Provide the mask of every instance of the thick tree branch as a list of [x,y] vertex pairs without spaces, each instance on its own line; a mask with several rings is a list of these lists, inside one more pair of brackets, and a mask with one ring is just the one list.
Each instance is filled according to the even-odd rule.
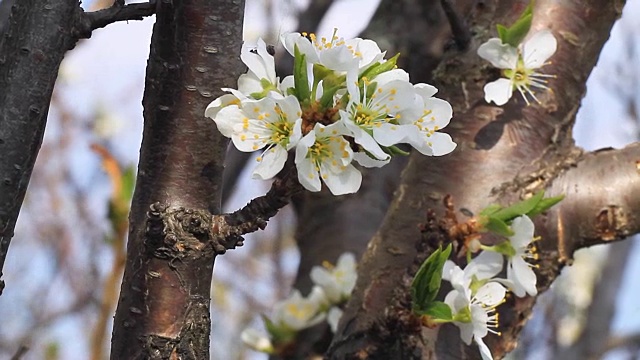
[[232,0],[175,0],[157,2],[156,22],[153,33],[143,102],[145,123],[136,187],[132,203],[126,267],[114,324],[111,359],[163,358],[208,359],[210,323],[209,299],[213,264],[216,252],[201,225],[214,214],[219,214],[223,164],[227,141],[203,115],[208,103],[222,94],[221,87],[234,87],[243,68],[238,56],[241,48],[244,1]]
[[571,169],[554,181],[549,193],[563,193],[567,198],[548,215],[554,218],[552,227],[557,228],[558,254],[561,261],[571,258],[574,251],[580,248],[622,239],[640,232],[640,197],[636,195],[640,193],[640,143],[636,143],[619,150],[607,149],[588,154]]
[[[479,358],[478,349],[461,344],[458,328],[444,325],[439,331],[423,332],[421,342],[399,341],[420,335],[409,319],[391,332],[384,332],[387,319],[402,318],[402,294],[408,293],[412,265],[419,256],[416,247],[424,240],[416,225],[424,221],[424,215],[430,207],[439,217],[446,213],[441,200],[447,195],[452,196],[457,210],[464,208],[475,213],[491,203],[509,203],[538,189],[548,187],[581,160],[581,153],[574,148],[570,130],[590,72],[618,14],[608,1],[602,0],[556,2],[539,0],[535,6],[532,32],[547,27],[559,38],[558,50],[545,72],[559,76],[548,84],[555,91],[536,94],[543,103],[528,106],[516,95],[503,107],[491,106],[484,101],[483,86],[499,75],[473,51],[461,55],[456,51],[447,55],[436,72],[440,90],[439,95],[451,102],[454,108],[454,117],[447,129],[459,146],[452,154],[439,158],[429,158],[413,153],[403,175],[401,185],[382,225],[372,240],[360,264],[358,281],[329,354],[331,359],[345,359],[354,356],[377,358],[382,355],[392,358],[412,353],[408,358],[436,359]],[[494,31],[496,23],[512,24],[529,2],[496,0],[474,7],[468,22],[476,32],[472,43],[474,51],[479,44],[496,35]],[[500,358],[515,346],[518,333],[531,312],[535,298],[510,299],[500,309],[502,337],[486,337],[495,358]],[[544,290],[561,269],[557,254],[557,229],[553,223],[554,214],[536,220],[537,230],[544,240],[541,244],[543,259],[540,264],[539,287]],[[428,230],[420,251],[433,249],[441,239],[441,230]],[[511,184],[502,187],[495,184]]]

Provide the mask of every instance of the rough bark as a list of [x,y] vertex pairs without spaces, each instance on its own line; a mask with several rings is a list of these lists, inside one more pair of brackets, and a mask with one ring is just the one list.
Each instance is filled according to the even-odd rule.
[[[18,216],[42,140],[54,85],[60,64],[66,52],[74,47],[78,39],[91,37],[91,30],[119,20],[139,19],[153,13],[153,8],[147,4],[123,5],[115,6],[109,11],[85,13],[76,0],[53,1],[24,0],[11,5],[11,15],[6,19],[0,19],[0,79],[0,154],[0,262],[0,277]],[[0,279],[0,295],[5,285]]]
[[[458,330],[451,326],[444,326],[438,331],[423,331],[407,313],[409,282],[419,260],[441,243],[451,241],[444,230],[428,222],[422,235],[417,225],[426,221],[425,214],[432,208],[431,221],[436,223],[445,213],[443,202],[445,195],[451,195],[459,218],[465,219],[464,213],[477,212],[491,203],[507,203],[543,188],[548,188],[550,194],[566,193],[567,199],[561,206],[536,220],[538,234],[543,237],[540,247],[541,261],[538,276],[539,289],[543,291],[558,274],[564,259],[559,255],[563,248],[568,257],[580,243],[572,243],[578,239],[585,239],[584,245],[604,240],[603,234],[610,234],[607,238],[616,239],[639,231],[638,221],[632,213],[640,204],[631,196],[637,189],[637,145],[623,150],[585,155],[574,146],[571,131],[579,102],[584,93],[585,83],[619,10],[608,1],[548,1],[538,0],[534,10],[533,30],[550,28],[559,40],[558,50],[544,72],[559,76],[549,82],[553,92],[539,93],[542,104],[527,105],[520,99],[513,99],[501,109],[484,102],[482,87],[498,75],[490,66],[476,55],[477,46],[494,35],[495,23],[511,23],[527,5],[527,1],[478,1],[467,20],[475,34],[469,51],[462,53],[450,50],[436,72],[440,96],[451,102],[454,107],[454,117],[448,129],[459,146],[452,154],[439,158],[429,158],[413,153],[403,175],[401,185],[382,225],[372,240],[360,264],[358,283],[328,355],[330,359],[372,358],[436,359],[479,358],[477,350],[461,343]],[[510,299],[500,308],[502,337],[487,337],[495,358],[500,358],[515,346],[517,335],[530,313],[536,298]],[[587,196],[593,174],[587,168],[604,171],[621,186],[606,186],[607,192]],[[575,205],[590,202],[589,210],[596,208],[599,212],[590,212]],[[572,210],[576,210],[571,220],[561,221]],[[610,163],[612,157],[623,161]]]
[[210,312],[209,307],[211,277],[216,251],[202,228],[211,213],[219,214],[223,164],[227,141],[203,115],[207,104],[222,93],[220,87],[234,87],[243,68],[238,56],[242,41],[242,23],[245,1],[231,0],[181,0],[169,2],[157,1],[157,17],[153,32],[143,104],[145,122],[137,182],[131,209],[127,262],[118,307],[115,315],[111,359],[165,359],[172,358],[209,359]]

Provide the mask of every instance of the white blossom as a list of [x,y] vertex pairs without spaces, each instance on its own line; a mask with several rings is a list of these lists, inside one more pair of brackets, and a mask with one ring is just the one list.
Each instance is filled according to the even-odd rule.
[[282,41],[285,48],[293,57],[295,46],[297,46],[300,52],[305,55],[308,63],[313,64],[320,64],[331,70],[344,72],[349,70],[354,66],[361,70],[363,70],[374,63],[382,60],[385,54],[374,41],[358,38],[346,40],[337,36],[337,28],[330,38],[322,37],[318,38],[315,34],[299,33],[289,33],[283,35]]
[[[404,142],[408,143],[421,153],[428,156],[440,156],[445,155],[455,150],[456,144],[448,134],[439,131],[448,125],[453,114],[452,107],[447,101],[433,97],[438,90],[434,87],[425,83],[414,84],[414,93],[412,106],[408,107],[396,115],[396,120],[399,124],[407,127],[404,139],[391,141]],[[381,141],[382,146],[387,144],[383,141]]]
[[240,106],[230,105],[219,110],[214,120],[223,135],[230,136],[235,147],[239,150],[245,152],[251,152],[267,147],[257,159],[259,163],[253,173],[254,178],[269,179],[276,175],[283,167],[288,155],[288,151],[296,145],[301,137],[301,112],[299,103],[294,96],[288,96],[282,99],[264,98],[256,101],[240,103]]
[[490,332],[498,334],[498,315],[495,308],[504,301],[506,290],[502,285],[496,282],[487,282],[474,291],[470,288],[472,276],[465,276],[465,271],[456,266],[449,268],[449,277],[454,290],[448,293],[444,302],[451,308],[454,320],[453,323],[460,328],[461,338],[467,345],[471,344],[472,339],[478,345],[481,355],[484,360],[492,359],[491,352],[482,339]]
[[334,195],[339,195],[356,192],[361,185],[362,175],[351,163],[353,158],[353,152],[349,144],[342,136],[348,132],[340,121],[327,126],[316,123],[313,129],[299,141],[296,150],[295,162],[298,170],[298,177],[300,184],[307,189],[314,192],[320,191],[321,187],[320,177]]
[[310,294],[306,298],[302,296],[298,290],[294,290],[290,297],[278,303],[274,307],[274,315],[270,320],[277,326],[285,327],[285,329],[297,331],[310,327],[319,323],[325,319],[326,313],[321,310],[326,306],[326,298],[324,292],[320,287],[314,286]]
[[344,253],[339,258],[335,266],[325,261],[321,266],[314,266],[310,272],[310,276],[314,284],[320,286],[324,291],[327,297],[332,304],[338,304],[348,299],[354,287],[357,278],[356,267],[356,262],[354,254],[350,253]]
[[524,44],[517,48],[504,43],[498,38],[493,38],[482,44],[478,49],[478,55],[496,67],[502,69],[505,77],[485,85],[484,89],[486,102],[494,101],[497,105],[504,105],[511,97],[514,90],[518,90],[528,105],[529,103],[528,96],[539,102],[531,88],[548,89],[546,78],[554,76],[540,73],[536,70],[546,64],[548,59],[554,54],[557,48],[557,41],[551,31],[543,30],[534,34]]

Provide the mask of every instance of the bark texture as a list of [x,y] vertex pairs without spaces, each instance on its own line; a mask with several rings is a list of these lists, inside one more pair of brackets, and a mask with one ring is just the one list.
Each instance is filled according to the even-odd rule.
[[137,182],[132,205],[126,267],[116,316],[112,342],[111,359],[209,359],[210,312],[209,307],[211,278],[216,250],[203,226],[210,223],[210,214],[219,214],[224,153],[228,142],[203,115],[209,102],[222,94],[221,87],[234,87],[243,68],[238,56],[242,41],[243,0],[179,0],[170,2],[158,1],[156,22],[153,32],[143,104],[145,122]]
[[[358,283],[328,354],[331,359],[401,358],[406,359],[446,359],[479,358],[478,349],[461,344],[458,330],[452,326],[443,326],[440,331],[422,330],[407,313],[409,284],[418,263],[439,244],[453,241],[438,223],[446,211],[442,200],[450,194],[458,218],[466,220],[465,214],[475,213],[491,203],[508,203],[545,187],[551,196],[563,192],[568,197],[559,207],[536,219],[537,234],[543,237],[540,247],[541,260],[538,275],[539,290],[546,289],[577,247],[622,237],[639,231],[638,222],[633,213],[640,205],[632,194],[637,193],[638,173],[637,166],[638,146],[632,146],[620,151],[586,154],[574,146],[571,130],[587,78],[619,12],[609,1],[539,1],[535,5],[532,31],[549,27],[558,39],[558,50],[543,72],[558,75],[549,84],[553,91],[536,94],[542,103],[529,106],[517,97],[502,107],[489,106],[483,99],[483,85],[500,75],[489,64],[476,55],[477,46],[495,35],[495,24],[511,24],[527,5],[528,1],[490,1],[476,2],[466,18],[474,35],[468,52],[448,51],[435,74],[440,96],[451,102],[454,108],[454,117],[447,129],[459,146],[452,154],[439,158],[429,158],[413,153],[404,172],[400,186],[381,227],[371,241],[360,265]],[[530,314],[535,298],[509,299],[500,309],[502,337],[486,337],[496,359],[515,347],[517,335]],[[604,171],[620,186],[612,185],[596,194],[588,190],[603,185],[593,181],[593,172]],[[422,234],[417,225],[426,222]]]

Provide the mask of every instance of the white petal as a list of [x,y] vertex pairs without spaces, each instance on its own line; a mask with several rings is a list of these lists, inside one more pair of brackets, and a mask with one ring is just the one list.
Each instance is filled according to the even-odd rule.
[[429,115],[425,116],[423,121],[425,121],[424,126],[432,130],[436,125],[440,129],[446,127],[449,123],[452,117],[453,113],[452,107],[450,103],[444,100],[437,98],[428,98],[424,100],[424,110],[431,111]]
[[512,97],[513,88],[510,80],[505,78],[501,78],[493,82],[489,83],[484,86],[485,100],[489,103],[492,101],[499,106],[503,105]]
[[419,132],[418,128],[412,125],[403,125],[383,124],[379,127],[373,127],[373,137],[380,145],[385,146],[392,146],[397,144],[402,143],[415,132]]
[[226,137],[232,137],[233,133],[233,129],[236,124],[241,123],[243,118],[245,117],[242,111],[235,105],[229,105],[217,111],[215,118],[213,119],[216,124],[219,131]]
[[336,307],[332,307],[329,311],[327,317],[327,322],[328,322],[333,333],[335,333],[336,332],[338,327],[339,321],[343,314],[343,312],[340,308]]
[[480,57],[490,62],[494,66],[501,69],[513,69],[516,67],[518,59],[518,54],[517,49],[509,45],[505,44],[498,38],[491,38],[480,46],[477,51]]
[[528,40],[524,43],[523,54],[524,64],[526,68],[533,69],[541,67],[557,50],[557,41],[551,31],[546,29],[536,33]]
[[259,93],[263,91],[263,88],[259,78],[251,73],[246,74],[242,74],[238,79],[238,90],[246,96],[249,96],[254,93]]
[[[208,118],[214,119],[220,110],[225,107],[230,105],[240,103],[237,97],[231,94],[225,94],[211,102],[207,107],[205,111],[205,117],[210,117]],[[224,135],[228,137],[231,135]]]
[[370,80],[377,82],[379,87],[383,86],[388,83],[396,80],[405,82],[409,83],[409,74],[405,70],[397,68],[380,74]]
[[384,160],[379,160],[371,158],[370,156],[363,152],[357,152],[353,154],[353,160],[363,167],[372,168],[376,167],[377,168],[381,167],[389,163],[390,159]]
[[[518,284],[525,292],[534,297],[537,293],[537,289],[536,287],[537,279],[536,274],[526,261],[520,257],[515,257],[511,259],[511,265],[513,268],[513,274],[515,278],[511,280]],[[520,292],[522,295],[515,294],[520,297],[525,295]]]
[[273,56],[266,50],[266,44],[260,37],[257,42],[257,50],[258,54],[262,59],[265,68],[264,69],[266,72],[266,77],[269,81],[273,83],[276,78],[275,61]]
[[282,40],[283,45],[288,52],[294,57],[295,51],[294,51],[296,44],[300,52],[306,55],[306,59],[308,63],[318,63],[319,61],[316,50],[311,43],[310,40],[304,37],[299,33],[289,33],[283,35]]
[[507,266],[507,279],[511,281],[512,287],[511,285],[510,289],[517,297],[524,297],[526,293],[526,292],[524,288],[518,279],[516,274],[514,270],[512,261],[511,260]]
[[330,48],[319,52],[320,63],[330,69],[337,71],[347,71],[356,68],[357,70],[358,59],[354,57],[352,53],[344,46],[339,46]]
[[344,118],[343,120],[346,127],[352,132],[355,142],[360,145],[366,150],[380,160],[387,160],[390,156],[383,151],[378,144],[371,135],[358,126],[350,119]]
[[[324,172],[323,179],[332,194],[339,195],[354,193],[359,190],[362,180],[362,174],[353,165],[349,164],[341,173],[337,174]],[[321,172],[323,171],[323,167],[321,165]]]
[[428,98],[431,97],[437,93],[437,88],[431,85],[423,83],[419,83],[414,85],[414,87],[416,91],[420,96],[424,98]]
[[[444,301],[451,309],[453,314],[455,314],[461,310],[469,306],[469,300],[464,293],[457,290],[451,290],[445,297]],[[470,343],[471,338],[469,338]]]
[[514,235],[509,238],[511,244],[516,250],[521,255],[524,251],[533,240],[535,228],[535,226],[531,219],[528,216],[524,215],[513,220],[511,227],[514,233]]
[[465,268],[465,270],[472,274],[475,274],[478,279],[488,279],[493,277],[502,271],[504,260],[503,255],[493,251],[482,251],[479,255],[472,260]]
[[313,192],[317,192],[321,190],[321,183],[318,171],[315,169],[315,165],[310,162],[312,161],[306,159],[300,162],[295,162],[298,170],[298,179],[301,185],[308,190]]
[[252,328],[248,328],[243,330],[241,334],[241,339],[245,344],[258,351],[265,352],[269,352],[273,351],[273,347],[270,339],[265,335]]
[[474,340],[478,346],[481,356],[483,360],[493,360],[492,354],[491,354],[490,350],[487,345],[483,342],[481,338],[475,337],[474,336]]
[[267,180],[273,178],[277,173],[281,171],[286,161],[288,153],[286,149],[279,145],[276,145],[265,151],[259,164],[254,170],[252,177],[255,179]]
[[476,299],[486,305],[491,306],[497,305],[501,303],[504,298],[506,294],[506,290],[501,284],[494,282],[488,282],[477,290],[475,297]]
[[454,262],[450,260],[446,260],[444,265],[443,268],[442,275],[442,279],[449,281],[450,281],[451,277],[451,272],[455,266],[456,268],[457,266]]

